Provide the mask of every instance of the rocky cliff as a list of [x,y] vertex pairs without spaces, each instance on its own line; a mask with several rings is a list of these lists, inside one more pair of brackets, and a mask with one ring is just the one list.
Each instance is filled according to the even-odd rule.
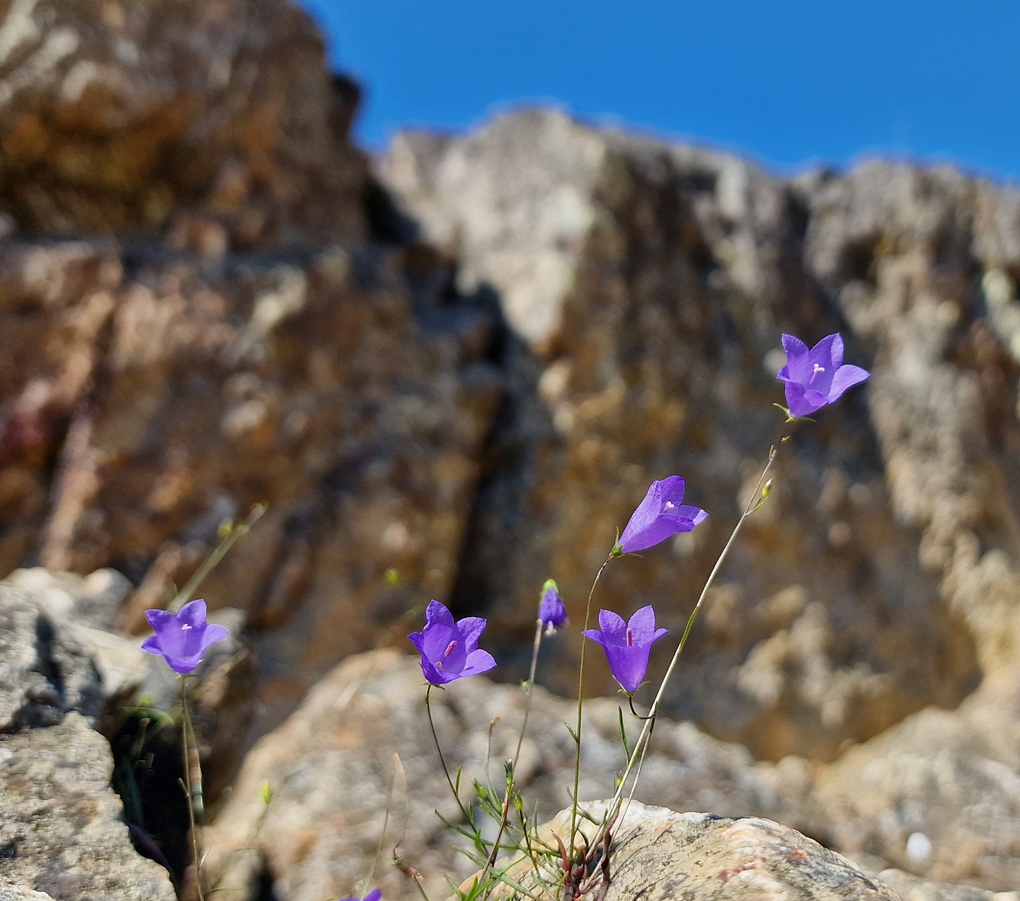
[[[8,2],[0,7],[0,570],[35,564],[83,573],[112,566],[132,583],[113,625],[139,633],[144,609],[164,602],[216,544],[220,523],[268,503],[269,511],[202,587],[211,608],[237,607],[257,668],[255,724],[237,751],[278,725],[327,672],[349,655],[381,645],[402,646],[431,596],[491,621],[487,635],[505,682],[525,674],[540,584],[555,576],[578,625],[591,579],[650,481],[679,471],[709,522],[639,560],[613,561],[600,582],[595,604],[627,613],[650,602],[674,636],[682,626],[780,429],[779,336],[785,330],[812,342],[837,329],[873,378],[783,445],[770,502],[754,516],[714,588],[669,696],[666,711],[766,762],[810,761],[822,797],[847,812],[825,835],[832,846],[901,862],[907,837],[928,822],[870,762],[877,753],[916,776],[934,763],[932,741],[955,760],[988,760],[974,798],[999,792],[995,816],[1015,822],[1000,785],[1018,766],[1009,736],[1018,721],[1011,688],[1020,667],[1020,421],[1016,407],[1020,357],[1020,191],[943,168],[875,162],[783,180],[734,155],[591,127],[554,111],[508,113],[461,137],[403,133],[381,160],[368,161],[347,136],[358,89],[325,70],[321,41],[306,16],[286,0]],[[1003,890],[1020,882],[1014,840],[967,844],[954,829],[980,835],[983,813],[964,807],[918,870]],[[544,680],[556,693],[570,693],[578,646],[576,628],[556,638]],[[591,694],[613,691],[607,671],[593,665]],[[937,790],[930,810],[956,803]],[[672,651],[661,642],[651,671]]]

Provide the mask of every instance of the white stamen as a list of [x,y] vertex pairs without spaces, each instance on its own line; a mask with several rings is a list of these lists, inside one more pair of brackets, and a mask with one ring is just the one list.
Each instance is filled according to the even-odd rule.
[[669,510],[675,509],[675,505],[671,502],[667,501],[664,506],[664,509],[668,511]]
[[184,623],[181,627],[182,631],[192,629],[191,625]]

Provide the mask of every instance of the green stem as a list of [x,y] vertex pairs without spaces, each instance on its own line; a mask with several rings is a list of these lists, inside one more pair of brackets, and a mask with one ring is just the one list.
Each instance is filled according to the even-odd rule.
[[182,731],[184,766],[184,778],[183,782],[187,799],[196,879],[196,888],[199,901],[205,901],[202,886],[199,825],[204,815],[204,808],[200,761],[188,702],[187,677],[181,675],[182,717]]
[[537,663],[544,625],[540,618],[536,624],[536,628],[530,670],[528,680],[525,684],[525,690],[527,695],[526,706],[521,729],[513,761],[513,773],[516,774],[517,765],[531,710]]
[[474,824],[471,816],[461,801],[455,785],[451,776],[440,745],[432,714],[430,702],[430,694],[433,686],[430,682],[427,688],[425,698],[425,704],[430,727],[444,773],[451,791],[466,822],[473,828]]
[[[649,739],[653,725],[668,684],[674,672],[698,614],[716,577],[747,518],[760,507],[767,492],[763,491],[777,456],[779,447],[789,439],[793,421],[786,426],[778,444],[771,449],[768,461],[759,477],[754,490],[713,568],[693,610],[687,622],[679,644],[664,675],[651,706],[643,728],[633,748],[610,808],[612,814],[619,809],[627,781],[639,756],[643,758],[643,750]],[[629,797],[633,797],[637,781],[635,777]]]
[[588,628],[592,601],[595,589],[604,570],[615,555],[611,552],[599,569],[594,579],[587,598],[580,653],[579,670],[577,715],[576,730],[574,734],[575,744],[575,760],[571,817],[570,845],[568,861],[573,862],[576,836],[580,764],[583,700],[585,650],[588,639],[583,634]]
[[177,612],[181,606],[191,600],[201,584],[229,551],[237,540],[246,535],[265,513],[268,507],[260,504],[254,508],[243,522],[231,528],[229,532],[169,604],[167,609],[173,612]]

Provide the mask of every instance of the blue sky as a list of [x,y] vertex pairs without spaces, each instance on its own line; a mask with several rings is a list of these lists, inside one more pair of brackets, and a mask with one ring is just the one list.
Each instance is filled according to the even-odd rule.
[[791,171],[819,161],[842,165],[868,153],[957,162],[972,171],[1020,181],[1020,1],[946,2],[803,0],[616,0],[301,0],[323,27],[330,43],[332,67],[356,75],[367,91],[356,138],[368,147],[382,148],[395,130],[412,125],[462,131],[498,110],[525,102],[554,102],[589,120],[610,122],[750,153],[771,169]]

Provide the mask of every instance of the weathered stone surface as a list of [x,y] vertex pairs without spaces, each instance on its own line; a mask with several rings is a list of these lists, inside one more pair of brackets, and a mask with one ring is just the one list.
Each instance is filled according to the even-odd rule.
[[100,630],[66,623],[59,608],[100,596],[111,586],[108,578],[78,579],[72,576],[44,578],[37,570],[21,580],[25,593],[6,582],[0,583],[0,846],[3,850],[0,884],[12,898],[31,898],[36,891],[56,901],[95,901],[175,898],[166,870],[136,854],[129,837],[121,800],[109,786],[113,763],[109,742],[93,728],[106,696],[87,641]]
[[[650,901],[802,901],[848,899],[855,901],[902,901],[897,893],[872,879],[846,859],[787,827],[756,817],[733,819],[698,813],[677,813],[661,807],[649,807],[634,801],[614,827],[609,857],[609,883],[603,895],[600,885],[605,881],[602,874],[592,876],[591,889],[609,901],[640,898]],[[510,875],[543,898],[556,897],[538,881],[530,860],[512,867]],[[569,834],[572,811],[568,808],[543,827],[539,834],[554,843],[553,836]],[[492,897],[509,899],[527,896],[499,886]],[[579,829],[590,841],[596,837],[597,826],[585,821]],[[601,819],[603,804],[588,808],[596,820]]]
[[875,855],[913,873],[946,883],[966,883],[1002,892],[1020,885],[1020,751],[1020,697],[1012,680],[1007,683],[988,682],[955,712],[926,709],[868,742],[847,752],[842,758],[820,773],[813,795],[813,833],[850,856]]
[[108,743],[74,710],[53,725],[0,735],[0,845],[3,849],[3,879],[9,886],[18,886],[31,899],[31,891],[43,892],[55,901],[173,901],[175,893],[164,868],[139,856],[132,847],[119,798],[108,785],[113,765]]
[[73,621],[76,626],[84,626],[95,630],[112,630],[115,626],[122,605],[132,590],[131,582],[122,574],[112,569],[98,570],[84,577],[71,573],[52,573],[41,567],[17,570],[4,579],[5,583],[30,595],[48,613],[55,618]]
[[4,583],[0,583],[0,732],[31,726],[54,725],[69,711],[76,710],[93,719],[99,714],[103,699],[102,684],[88,650],[73,634],[58,629],[53,619],[25,595]]
[[[489,319],[471,308],[415,317],[392,253],[367,249],[352,255],[336,247],[298,259],[237,258],[211,268],[192,257],[122,255],[113,244],[8,245],[1,251],[10,287],[0,313],[17,323],[0,341],[13,355],[4,388],[6,457],[0,461],[0,482],[13,486],[6,541],[8,566],[35,554],[51,569],[85,572],[114,564],[139,586],[121,613],[120,626],[144,629],[143,610],[166,602],[169,579],[181,586],[213,545],[222,519],[243,516],[255,503],[267,503],[270,511],[203,586],[211,607],[238,606],[265,636],[258,643],[267,723],[290,711],[315,679],[348,653],[368,647],[413,598],[447,595],[455,573],[482,446],[498,399],[499,375],[485,361]],[[29,340],[45,348],[51,339],[54,347],[23,365],[15,365]],[[384,573],[398,570],[400,585],[386,584]],[[89,322],[61,331],[60,321]]]
[[958,886],[934,882],[916,877],[899,870],[891,869],[880,872],[879,880],[898,892],[905,901],[1016,901],[1020,896],[1015,892],[992,892],[969,886]]
[[367,168],[347,139],[352,94],[343,81],[335,82],[325,68],[322,40],[307,15],[289,0],[217,0],[199,5],[181,0],[72,0],[6,0],[0,7],[0,206],[7,228],[46,234],[151,233],[167,229],[172,243],[218,257],[230,247],[294,242],[314,234],[316,240],[358,239],[365,229],[361,206]]

